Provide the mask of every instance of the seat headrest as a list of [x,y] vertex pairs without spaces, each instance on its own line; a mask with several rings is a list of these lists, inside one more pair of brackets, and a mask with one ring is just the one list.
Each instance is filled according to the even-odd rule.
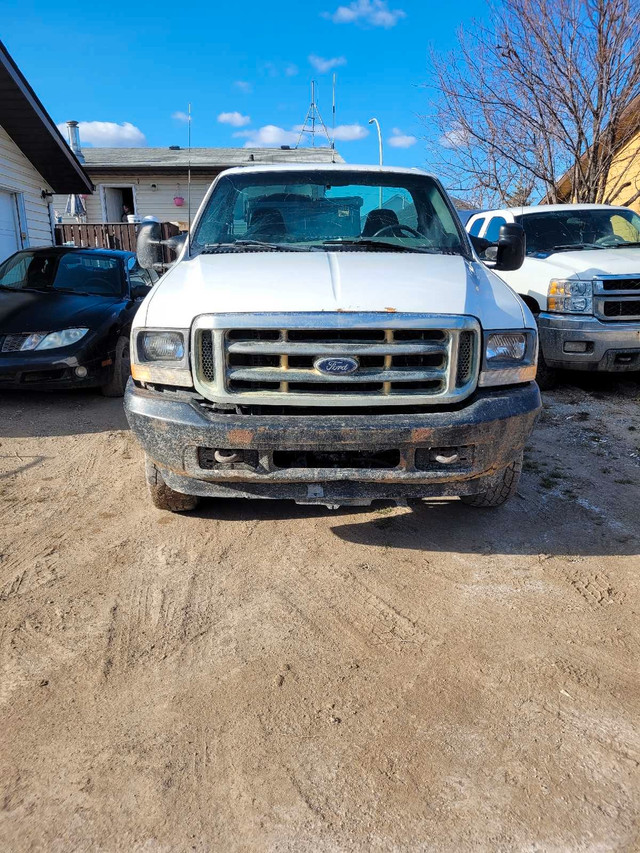
[[389,226],[398,225],[399,221],[395,211],[388,209],[374,209],[368,213],[362,233],[362,237],[371,237],[383,228]]

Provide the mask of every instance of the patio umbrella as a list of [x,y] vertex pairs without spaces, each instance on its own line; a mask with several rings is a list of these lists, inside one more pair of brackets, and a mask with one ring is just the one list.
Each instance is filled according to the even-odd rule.
[[81,195],[75,194],[70,194],[68,197],[64,213],[74,217],[78,220],[86,216],[86,210],[84,200]]

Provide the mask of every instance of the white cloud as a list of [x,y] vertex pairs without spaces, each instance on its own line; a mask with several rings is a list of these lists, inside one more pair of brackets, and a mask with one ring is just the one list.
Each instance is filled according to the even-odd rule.
[[247,81],[239,80],[234,82],[234,87],[245,94],[250,94],[253,90],[252,84]]
[[388,140],[389,146],[397,148],[409,148],[418,142],[417,137],[408,134],[404,134],[399,128],[393,128],[392,135]]
[[189,118],[188,114],[182,111],[177,111],[171,114],[172,119],[182,122],[188,122]]
[[224,112],[218,115],[217,121],[224,124],[228,124],[234,127],[241,127],[251,123],[251,118],[247,115],[243,115],[237,111],[232,112]]
[[453,128],[449,131],[448,131],[440,137],[439,142],[442,147],[453,149],[462,147],[465,143],[467,138],[466,134],[463,128],[458,126]]
[[[146,137],[139,128],[129,122],[118,123],[105,121],[80,121],[78,125],[81,143],[99,147],[140,147],[146,145]],[[66,123],[61,123],[57,126],[66,139]]]
[[336,23],[362,23],[377,27],[382,27],[388,29],[393,27],[402,19],[406,17],[406,13],[400,9],[389,9],[387,0],[355,0],[347,6],[339,6],[334,13],[324,13],[324,16]]
[[282,76],[291,77],[296,76],[299,72],[298,66],[293,63],[288,63],[284,64],[279,62],[269,61],[264,61],[259,67],[260,73],[269,77],[274,78]]
[[312,53],[308,58],[309,63],[320,73],[326,73],[334,68],[345,65],[347,61],[345,57],[343,56],[326,59]]
[[[289,130],[275,125],[266,125],[257,129],[248,129],[233,133],[234,138],[241,138],[245,139],[244,147],[278,147],[282,145],[297,145],[302,125],[296,125]],[[360,140],[367,136],[369,132],[366,128],[358,124],[340,125],[335,128],[335,139],[340,142],[355,141]],[[319,132],[315,143],[321,147],[329,147],[329,141]],[[305,134],[300,142],[301,146],[309,145],[309,135]]]
[[363,139],[368,135],[369,131],[361,125],[357,124],[352,124],[350,125],[338,125],[335,129],[335,139],[338,141],[355,141]]
[[266,125],[258,129],[254,129],[236,132],[232,135],[237,138],[246,138],[244,147],[278,147],[281,145],[296,145],[299,133],[294,130],[288,131],[283,128],[273,125]]

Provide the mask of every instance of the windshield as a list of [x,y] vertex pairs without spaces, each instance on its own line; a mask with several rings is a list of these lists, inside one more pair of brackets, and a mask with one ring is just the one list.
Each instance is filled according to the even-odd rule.
[[198,251],[214,248],[219,251],[255,250],[265,243],[272,250],[330,250],[345,249],[415,251],[467,255],[468,248],[459,222],[436,182],[427,176],[395,173],[309,170],[235,174],[222,177],[210,198],[197,226],[191,248]]
[[19,290],[54,291],[113,296],[123,294],[123,280],[120,261],[116,258],[87,252],[39,252],[19,252],[0,265],[0,288]]
[[565,251],[586,249],[615,248],[640,244],[640,218],[634,211],[616,208],[604,209],[581,209],[569,208],[565,211],[556,211],[532,213],[514,217],[523,227],[526,235],[527,255],[546,256],[556,251]]

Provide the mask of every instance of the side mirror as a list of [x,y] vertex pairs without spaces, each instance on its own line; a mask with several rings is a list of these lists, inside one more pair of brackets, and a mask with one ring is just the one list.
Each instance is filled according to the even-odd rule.
[[522,265],[524,261],[526,252],[526,239],[523,227],[515,223],[505,223],[500,228],[497,246],[496,261],[494,269],[504,271],[510,271],[519,269]]
[[147,286],[143,285],[135,285],[131,290],[131,298],[135,300],[142,299],[150,292],[151,288]]
[[170,237],[163,241],[163,243],[170,251],[174,252],[176,256],[180,254],[186,242],[188,234],[185,232],[174,236]]
[[159,222],[148,221],[141,224],[138,228],[136,250],[137,259],[140,266],[145,269],[149,270],[162,268],[163,256],[161,240],[162,236],[161,226]]

